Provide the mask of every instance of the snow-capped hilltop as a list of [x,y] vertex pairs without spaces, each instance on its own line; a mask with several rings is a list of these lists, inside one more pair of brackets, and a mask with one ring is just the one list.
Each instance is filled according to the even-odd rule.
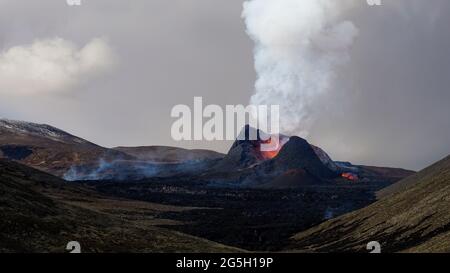
[[88,141],[70,134],[64,131],[49,125],[43,124],[5,119],[0,119],[0,158],[5,158],[10,160],[14,160],[26,165],[61,177],[71,166],[81,164],[86,164],[90,162],[97,162],[100,157],[117,157],[120,152],[110,150],[92,143]]
[[28,122],[14,120],[4,119],[0,119],[0,132],[7,132],[17,134],[34,136],[39,137],[49,138],[56,141],[72,141],[78,143],[88,143],[87,141],[80,138],[74,136],[66,132],[59,129],[46,124],[40,124]]

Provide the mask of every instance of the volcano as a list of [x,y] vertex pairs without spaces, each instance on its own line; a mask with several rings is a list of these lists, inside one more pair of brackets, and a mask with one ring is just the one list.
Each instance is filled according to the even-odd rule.
[[[334,176],[334,172],[338,171],[338,168],[327,154],[323,150],[318,147],[311,145],[305,140],[299,137],[290,137],[283,135],[279,135],[279,144],[278,149],[271,151],[262,151],[261,144],[270,144],[270,140],[263,140],[261,136],[267,136],[267,133],[246,125],[240,134],[244,140],[236,140],[225,157],[216,165],[216,169],[224,171],[235,170],[242,170],[247,168],[251,168],[268,161],[273,160],[277,162],[275,167],[282,169],[288,168],[289,169],[308,167],[311,173],[319,174],[318,177],[324,177],[329,178]],[[251,135],[257,136],[255,140],[250,140]]]
[[[240,133],[240,137],[234,142],[226,156],[215,165],[212,169],[208,171],[210,177],[214,181],[220,181],[219,184],[226,184],[243,187],[285,188],[294,187],[297,185],[311,185],[319,183],[322,177],[333,177],[333,172],[322,161],[316,153],[314,148],[301,138],[295,137],[291,138],[280,134],[278,139],[279,143],[277,149],[270,151],[262,151],[262,144],[270,144],[271,140],[265,132],[246,125]],[[324,151],[320,150],[323,157],[331,161]],[[256,137],[256,139],[251,139],[251,136]],[[310,170],[306,169],[307,166]]]
[[265,161],[254,167],[249,176],[245,179],[244,184],[251,186],[270,188],[284,188],[288,187],[293,188],[306,185],[317,185],[338,177],[339,173],[329,168],[319,157],[312,146],[304,139],[295,136],[290,138],[283,146],[277,155],[273,158]]
[[[247,125],[241,132],[240,136],[245,136],[236,140],[225,157],[217,162],[214,166],[206,171],[205,179],[210,179],[213,184],[247,187],[280,188],[293,188],[307,186],[328,184],[343,181],[348,183],[356,181],[348,178],[348,173],[365,183],[373,183],[376,188],[382,188],[415,173],[411,171],[400,169],[360,166],[356,166],[348,162],[336,162],[321,148],[311,144],[305,139],[295,136],[291,137],[280,135],[280,144],[278,149],[270,152],[261,151],[261,145],[268,143],[260,136],[266,136],[266,133]],[[255,140],[250,139],[251,135],[256,136]]]
[[[251,167],[253,167],[267,160],[274,158],[288,138],[284,135],[280,135],[280,148],[274,151],[262,151],[261,146],[263,144],[268,144],[268,140],[262,140],[263,136],[268,136],[265,132],[247,125],[241,131],[239,139],[234,142],[226,156],[214,167],[214,170],[219,171],[231,171],[242,170]],[[252,140],[251,136],[256,136],[256,140]]]

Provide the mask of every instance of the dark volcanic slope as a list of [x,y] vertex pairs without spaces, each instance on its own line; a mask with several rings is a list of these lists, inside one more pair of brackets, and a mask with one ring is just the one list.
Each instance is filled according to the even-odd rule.
[[283,147],[277,156],[273,160],[273,164],[276,169],[284,169],[288,170],[301,168],[306,170],[310,173],[317,177],[327,179],[333,178],[337,177],[337,174],[328,168],[321,160],[316,153],[311,145],[305,140],[299,137],[291,137],[287,143]]
[[[396,183],[395,183],[388,187],[382,189],[376,193],[378,199],[381,199],[390,195],[396,193],[402,192],[412,187],[422,179],[418,179],[423,176],[428,175],[428,171],[427,173],[424,169],[424,172],[419,172],[415,177],[411,174],[407,176],[406,177],[406,178]],[[397,173],[399,176],[403,173],[405,174],[409,171],[405,171],[400,169]],[[377,168],[373,167],[371,168],[375,169]]]
[[249,174],[245,178],[244,182],[246,186],[269,188],[294,188],[306,185],[320,184],[329,180],[339,177],[339,173],[332,170],[322,161],[314,150],[313,146],[303,139],[295,136],[290,138],[275,157],[256,166],[252,170],[248,170]]
[[0,252],[65,252],[65,247],[68,242],[75,240],[81,243],[83,252],[173,252],[177,251],[198,252],[210,252],[237,251],[237,249],[231,248],[205,240],[166,229],[157,227],[154,225],[172,225],[176,222],[157,218],[160,213],[177,212],[193,209],[179,207],[109,198],[104,197],[83,187],[68,184],[57,178],[16,163],[0,160]]
[[[322,252],[335,252],[346,251],[365,252],[366,244],[371,241],[377,241],[381,243],[383,252],[450,252],[450,156],[443,160],[412,176],[400,182],[400,186],[384,192],[388,194],[381,200],[365,208],[324,223],[307,231],[294,236],[290,250]],[[387,193],[392,190],[392,194]]]
[[251,167],[264,161],[267,159],[261,151],[261,131],[246,125],[242,130],[239,135],[241,140],[236,140],[233,144],[228,152],[223,159],[219,161],[217,165],[213,168],[212,172],[226,172],[239,171]]

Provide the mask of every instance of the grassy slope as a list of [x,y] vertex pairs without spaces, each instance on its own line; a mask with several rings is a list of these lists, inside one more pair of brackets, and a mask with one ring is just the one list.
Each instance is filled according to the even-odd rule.
[[86,188],[70,185],[57,178],[13,162],[0,161],[0,252],[64,252],[66,243],[73,240],[81,242],[83,252],[235,252],[240,250],[221,245],[213,242],[154,226],[161,224],[178,224],[171,221],[156,218],[159,213],[167,211],[176,211],[195,208],[177,207],[103,197]]
[[384,252],[450,252],[450,156],[441,161],[410,177],[400,182],[398,186],[385,191],[381,200],[365,208],[326,222],[305,232],[300,233],[293,237],[292,243],[286,250],[314,252],[339,252],[343,251],[360,252],[367,252],[365,248],[369,241],[380,241]]

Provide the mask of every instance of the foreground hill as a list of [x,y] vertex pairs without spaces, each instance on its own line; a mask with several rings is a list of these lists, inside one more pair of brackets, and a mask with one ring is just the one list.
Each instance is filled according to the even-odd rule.
[[156,225],[174,225],[178,222],[159,218],[158,214],[179,212],[187,210],[194,210],[194,208],[172,206],[114,198],[104,197],[84,187],[66,183],[58,178],[16,163],[0,160],[0,252],[65,252],[66,244],[70,241],[80,241],[83,252],[177,252],[181,251],[190,252],[237,252],[237,249],[226,247],[216,243],[163,228],[156,227]]
[[289,250],[313,252],[366,252],[366,244],[371,241],[377,241],[381,243],[383,252],[450,252],[450,156],[441,161],[406,179],[399,182],[399,185],[383,191],[381,200],[365,208],[326,222],[307,231],[294,236]]

